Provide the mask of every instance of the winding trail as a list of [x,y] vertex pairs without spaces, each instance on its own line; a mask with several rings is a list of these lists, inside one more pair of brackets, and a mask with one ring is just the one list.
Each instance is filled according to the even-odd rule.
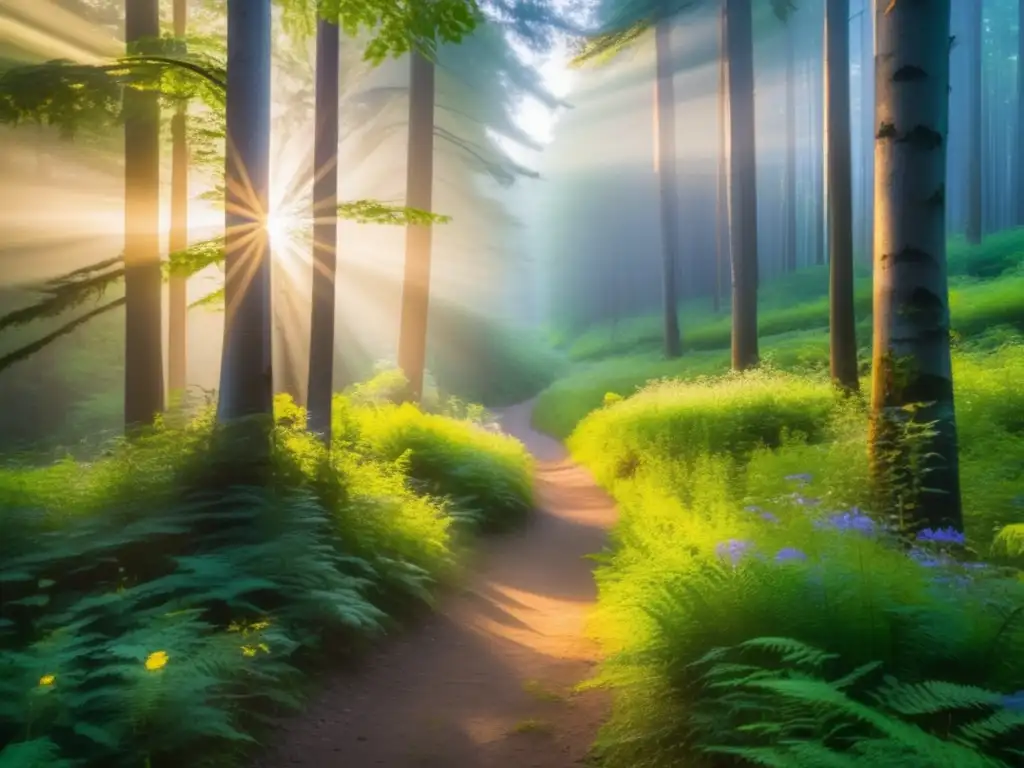
[[461,590],[441,597],[439,613],[385,644],[355,672],[330,683],[308,711],[286,725],[276,748],[258,764],[263,768],[302,766],[313,768],[568,768],[583,763],[608,707],[607,696],[600,692],[573,693],[573,686],[590,675],[597,660],[597,647],[583,636],[584,621],[596,595],[589,555],[600,551],[615,514],[614,504],[583,469],[569,461],[561,444],[529,427],[533,401],[498,412],[505,431],[521,440],[537,459],[536,490],[539,509],[529,524],[516,533],[480,540],[480,550]]

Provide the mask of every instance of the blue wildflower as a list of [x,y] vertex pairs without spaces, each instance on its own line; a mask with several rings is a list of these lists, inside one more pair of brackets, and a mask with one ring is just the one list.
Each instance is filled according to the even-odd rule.
[[946,528],[934,529],[929,528],[921,531],[917,534],[917,540],[932,543],[959,546],[965,545],[965,538],[964,534],[951,527]]
[[801,485],[804,485],[812,481],[812,476],[808,473],[799,473],[785,476],[784,480],[791,482],[795,482]]
[[873,519],[864,513],[857,507],[853,507],[848,511],[835,514],[826,519],[825,524],[840,531],[855,531],[863,533],[872,533],[876,531],[877,525]]
[[802,551],[793,547],[784,547],[777,552],[775,559],[778,562],[783,562],[806,561],[808,556]]
[[1012,694],[1003,697],[1003,704],[1005,708],[1015,711],[1024,713],[1024,688]]
[[751,542],[735,539],[730,539],[721,543],[716,547],[716,551],[719,557],[724,560],[729,560],[734,567],[750,552],[753,546]]
[[920,565],[930,568],[946,566],[951,563],[950,559],[946,556],[916,547],[912,547],[908,552],[908,556]]

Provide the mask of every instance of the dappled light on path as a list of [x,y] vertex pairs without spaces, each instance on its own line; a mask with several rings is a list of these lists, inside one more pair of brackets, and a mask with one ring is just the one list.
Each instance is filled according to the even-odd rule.
[[614,505],[593,483],[586,472],[568,462],[560,445],[529,428],[531,402],[507,410],[501,415],[504,429],[524,441],[538,459],[537,480],[538,513],[523,530],[484,541],[462,586],[441,598],[439,613],[387,643],[354,672],[332,681],[310,710],[286,725],[275,751],[260,762],[260,768],[284,766],[366,766],[460,768],[565,768],[583,761],[607,710],[607,698],[600,692],[575,693],[574,687],[591,675],[598,656],[596,646],[583,636],[584,622],[596,596],[589,555],[602,550],[607,529],[614,517]]

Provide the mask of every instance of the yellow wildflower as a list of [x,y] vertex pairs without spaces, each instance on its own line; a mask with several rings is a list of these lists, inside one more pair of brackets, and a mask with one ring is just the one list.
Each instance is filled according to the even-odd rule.
[[51,674],[47,674],[42,676],[39,681],[39,685],[44,687],[53,685],[55,682],[55,675]]
[[157,651],[150,654],[145,661],[145,666],[148,671],[155,671],[161,669],[167,664],[169,658],[167,653],[164,651]]

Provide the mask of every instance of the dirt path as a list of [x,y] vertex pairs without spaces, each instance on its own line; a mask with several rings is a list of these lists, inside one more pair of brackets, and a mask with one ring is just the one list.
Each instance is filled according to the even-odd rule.
[[483,542],[483,550],[462,591],[443,597],[440,613],[388,644],[359,671],[332,684],[305,714],[287,727],[276,750],[259,764],[265,768],[292,766],[366,768],[571,768],[584,760],[608,705],[601,693],[572,694],[572,687],[592,672],[597,650],[581,636],[585,615],[596,596],[587,555],[601,550],[615,507],[584,470],[566,460],[561,444],[530,429],[531,402],[501,412],[503,428],[523,441],[538,459],[536,488],[540,510],[525,530]]

